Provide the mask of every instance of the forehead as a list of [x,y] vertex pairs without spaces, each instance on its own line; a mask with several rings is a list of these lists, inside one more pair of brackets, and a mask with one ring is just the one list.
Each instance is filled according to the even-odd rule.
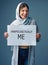
[[20,8],[20,10],[28,10],[28,8],[26,7],[22,7],[24,8]]

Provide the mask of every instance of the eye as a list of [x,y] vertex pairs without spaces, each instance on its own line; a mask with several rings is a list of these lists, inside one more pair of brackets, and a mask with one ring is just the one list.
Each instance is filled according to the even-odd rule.
[[24,12],[24,10],[21,11]]

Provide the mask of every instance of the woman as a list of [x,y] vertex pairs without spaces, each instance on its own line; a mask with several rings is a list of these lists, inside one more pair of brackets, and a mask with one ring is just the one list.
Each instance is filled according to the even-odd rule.
[[[25,65],[27,62],[27,65],[35,65],[35,46],[13,46],[12,50],[13,52],[12,60],[11,65]],[[37,29],[36,27],[37,32],[36,34],[36,38],[38,41],[41,36],[39,32],[38,27],[35,21],[35,20],[28,16],[29,10],[29,8],[27,4],[23,2],[19,3],[16,9],[16,20],[15,20],[9,25],[36,25]],[[8,36],[8,33],[6,32],[5,31],[4,35],[7,39]]]

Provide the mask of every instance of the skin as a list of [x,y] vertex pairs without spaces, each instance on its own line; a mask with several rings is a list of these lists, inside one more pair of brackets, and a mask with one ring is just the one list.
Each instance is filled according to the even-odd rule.
[[[25,19],[28,15],[28,8],[27,7],[21,8],[19,13],[20,13],[19,17],[20,15],[20,18]],[[37,40],[38,39],[41,37],[40,33],[37,33],[36,36]],[[5,32],[4,35],[5,38],[9,37],[8,36],[8,32]],[[28,46],[24,46],[26,45],[22,46],[19,47],[23,48],[28,48]]]
[[23,20],[24,19],[28,16],[28,9],[29,8],[25,7],[21,9],[20,10],[20,16]]

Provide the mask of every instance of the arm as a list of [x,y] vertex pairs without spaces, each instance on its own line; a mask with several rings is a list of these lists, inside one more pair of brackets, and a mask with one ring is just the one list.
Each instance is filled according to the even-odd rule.
[[37,24],[35,20],[34,19],[31,21],[31,25],[36,25],[36,37],[37,43],[41,37],[41,34],[39,33],[39,29]]

